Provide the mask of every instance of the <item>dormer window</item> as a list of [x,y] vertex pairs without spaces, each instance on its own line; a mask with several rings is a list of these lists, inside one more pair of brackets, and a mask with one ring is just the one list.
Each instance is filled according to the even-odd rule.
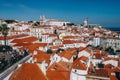
[[76,68],[75,71],[76,72],[77,72]]
[[81,66],[79,65],[81,64],[77,64],[77,67]]

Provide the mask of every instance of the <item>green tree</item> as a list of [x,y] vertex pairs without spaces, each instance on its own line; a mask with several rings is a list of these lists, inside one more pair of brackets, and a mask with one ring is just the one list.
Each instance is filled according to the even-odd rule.
[[8,34],[9,29],[6,24],[2,24],[0,27],[0,31],[4,37],[4,46],[6,46],[6,38]]
[[47,52],[48,54],[52,54],[53,53],[52,49],[48,49]]
[[106,51],[110,54],[114,54],[114,49],[111,47],[109,47],[104,50]]

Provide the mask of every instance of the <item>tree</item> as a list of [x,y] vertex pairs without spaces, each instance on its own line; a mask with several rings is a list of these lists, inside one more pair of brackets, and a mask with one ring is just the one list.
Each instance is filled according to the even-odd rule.
[[39,22],[36,22],[31,25],[33,26],[39,26]]
[[73,23],[67,23],[67,26],[72,26],[76,24]]
[[47,52],[48,54],[52,54],[53,53],[52,49],[48,49]]
[[114,49],[111,47],[109,47],[104,50],[106,51],[110,54],[114,54]]
[[55,52],[58,53],[61,51],[63,51],[65,50],[61,48],[57,48],[59,49]]
[[102,63],[98,63],[98,67],[100,68],[104,68],[104,64],[101,62]]
[[10,23],[17,22],[16,20],[5,20],[6,23]]
[[120,50],[116,50],[116,52],[120,52]]
[[0,31],[4,37],[4,46],[6,46],[6,38],[8,34],[9,29],[6,24],[2,24],[0,27]]

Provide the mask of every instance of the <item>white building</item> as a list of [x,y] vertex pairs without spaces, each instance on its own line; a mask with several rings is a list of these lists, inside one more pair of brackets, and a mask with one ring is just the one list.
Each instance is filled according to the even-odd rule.
[[44,25],[57,26],[66,26],[67,23],[70,23],[66,21],[62,21],[51,19],[47,19],[43,16],[40,16],[40,25]]
[[101,40],[100,45],[104,48],[112,47],[114,50],[120,49],[120,39],[118,38],[113,38],[115,37],[111,38],[107,37],[109,38],[101,38]]
[[83,23],[83,26],[86,27],[88,26],[88,19],[85,19]]
[[100,46],[100,38],[98,37],[94,37],[93,40],[93,46]]

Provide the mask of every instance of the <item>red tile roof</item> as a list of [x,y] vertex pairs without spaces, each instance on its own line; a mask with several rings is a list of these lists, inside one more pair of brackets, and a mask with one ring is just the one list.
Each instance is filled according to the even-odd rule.
[[102,58],[101,54],[94,54],[92,55],[96,57],[93,58],[97,59],[101,59]]
[[53,34],[45,33],[41,35],[46,35],[50,37],[57,37],[56,34]]
[[105,66],[104,64],[104,68],[110,68],[110,70],[113,66],[114,68],[114,66],[110,64],[106,64]]
[[80,61],[81,59],[82,58],[78,58],[73,62],[72,67],[72,68],[82,70],[86,70],[87,68],[86,64],[85,64]]
[[81,60],[85,61],[88,60],[88,57],[84,56],[81,56],[80,59]]
[[63,40],[63,44],[73,44],[77,42],[74,40]]
[[14,44],[14,46],[28,46],[32,44],[33,43],[18,43]]
[[109,74],[108,70],[103,68],[104,69],[101,68],[99,69],[95,69],[95,76],[108,77],[109,75]]
[[79,47],[79,51],[81,51],[85,49],[85,47]]
[[22,66],[13,72],[9,79],[10,80],[48,80],[46,78],[40,69],[37,64],[25,63],[23,64],[22,65]]
[[104,61],[113,60],[118,61],[119,59],[119,58],[107,57],[106,58],[105,56]]
[[33,56],[33,59],[37,59],[37,62],[48,61],[46,62],[50,61],[50,58],[51,54],[47,54],[47,53],[39,50],[35,50],[39,53],[38,54]]
[[73,48],[66,50],[60,53],[59,52],[59,56],[67,58],[69,61],[71,59],[73,55],[77,55],[77,50]]
[[47,72],[46,74],[49,80],[70,80],[70,63],[64,62],[60,62],[58,63],[54,63],[50,66],[48,67]]
[[117,67],[112,70],[115,72],[120,72],[120,67]]
[[37,37],[32,36],[28,37],[19,39],[15,39],[10,42],[14,43],[18,43],[29,42],[37,41],[39,39]]
[[46,47],[47,45],[47,43],[34,43],[34,45],[41,47]]
[[[27,34],[20,34],[18,35],[8,36],[7,35],[6,40],[18,38],[28,36]],[[4,37],[2,36],[0,36],[0,40],[4,40]]]
[[110,78],[110,80],[118,80],[115,75],[111,75]]

